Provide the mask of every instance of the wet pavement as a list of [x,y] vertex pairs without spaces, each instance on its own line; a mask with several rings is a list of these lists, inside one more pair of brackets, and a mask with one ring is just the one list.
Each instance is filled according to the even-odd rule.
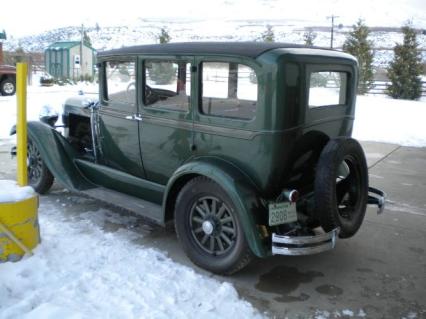
[[[376,216],[374,208],[369,208],[363,226],[353,238],[338,241],[336,249],[318,255],[293,257],[277,256],[266,259],[256,259],[246,268],[231,277],[218,277],[194,266],[183,253],[173,231],[147,225],[139,217],[123,212],[111,212],[108,219],[100,221],[105,232],[114,232],[123,227],[145,235],[137,241],[143,247],[154,247],[166,252],[172,259],[206,275],[232,282],[241,296],[270,317],[281,318],[426,318],[426,148],[411,148],[388,144],[364,142],[363,146],[366,153],[370,170],[370,185],[383,189],[388,194],[387,205],[384,214]],[[69,222],[76,217],[87,218],[87,212],[93,212],[93,221],[98,208],[110,208],[96,201],[66,191],[59,185],[55,184],[49,195],[40,197],[42,202],[56,207],[70,216]],[[15,160],[10,159],[8,145],[0,145],[0,178],[15,179]]]

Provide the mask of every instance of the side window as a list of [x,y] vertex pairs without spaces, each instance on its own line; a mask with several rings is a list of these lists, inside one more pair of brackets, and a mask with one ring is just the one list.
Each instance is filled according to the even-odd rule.
[[135,62],[125,61],[107,61],[106,64],[105,69],[107,89],[106,91],[107,93],[106,99],[110,102],[116,102],[130,104],[135,105],[136,99],[136,88],[135,83],[136,79],[135,68]]
[[240,119],[249,120],[254,118],[256,113],[258,89],[257,79],[255,71],[251,68],[245,65],[235,63],[213,62],[202,62],[202,91],[201,112],[206,115],[212,115],[216,116]]
[[144,104],[146,107],[186,112],[189,110],[191,91],[191,80],[190,63],[178,61],[170,61],[146,60],[144,64],[145,83],[144,84]]
[[347,83],[348,77],[347,72],[313,72],[310,74],[309,97],[309,102],[308,104],[310,108],[314,108],[324,106],[342,105],[346,104]]

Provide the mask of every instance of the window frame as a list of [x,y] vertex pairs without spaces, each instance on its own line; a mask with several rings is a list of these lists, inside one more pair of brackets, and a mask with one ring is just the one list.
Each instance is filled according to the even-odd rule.
[[[241,122],[247,124],[255,122],[257,117],[258,109],[260,101],[261,91],[261,87],[260,83],[258,65],[252,60],[245,59],[232,57],[203,57],[197,60],[198,76],[198,91],[197,110],[197,114],[201,121],[208,121],[215,120],[225,122],[232,122],[236,121]],[[257,82],[257,96],[255,101],[256,103],[256,111],[253,117],[249,119],[240,118],[223,116],[212,114],[207,114],[203,112],[203,63],[234,63],[238,65],[240,64],[249,68],[254,71],[256,76]]]
[[[311,64],[306,66],[305,71],[305,105],[308,110],[319,110],[328,108],[343,107],[350,105],[350,84],[352,80],[353,74],[351,67],[347,65],[323,64],[313,65]],[[312,73],[320,73],[322,72],[327,72],[346,73],[346,86],[344,94],[345,101],[344,105],[340,103],[340,97],[342,92],[339,93],[339,104],[335,104],[316,106],[309,106],[310,89],[310,85],[311,77]]]
[[[100,80],[103,85],[101,92],[101,97],[102,105],[106,108],[111,108],[116,110],[129,111],[137,110],[138,100],[137,86],[138,80],[138,64],[136,56],[126,56],[124,57],[111,57],[102,61],[100,70],[102,70],[102,74],[100,74]],[[108,81],[106,69],[108,63],[113,61],[126,62],[134,62],[135,86],[135,102],[131,103],[118,101],[113,101],[108,98]],[[125,108],[122,106],[128,106]]]
[[[151,56],[149,55],[139,56],[140,65],[141,79],[141,85],[138,86],[138,90],[140,91],[139,98],[142,112],[147,112],[158,115],[165,115],[169,114],[172,116],[178,116],[182,115],[186,117],[192,114],[192,110],[193,100],[196,99],[194,92],[194,78],[192,68],[194,65],[194,58],[185,56],[177,56],[159,55]],[[145,104],[145,92],[144,88],[146,84],[146,61],[153,62],[153,61],[162,62],[170,62],[175,63],[184,62],[189,64],[189,70],[190,96],[190,101],[188,104],[188,109],[184,111],[158,107],[154,107]],[[187,77],[188,80],[188,74]]]

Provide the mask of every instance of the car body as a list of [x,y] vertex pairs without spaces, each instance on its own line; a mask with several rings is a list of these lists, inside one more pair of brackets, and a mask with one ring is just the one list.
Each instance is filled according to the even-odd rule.
[[[233,273],[246,265],[252,256],[265,257],[274,254],[298,255],[316,253],[333,248],[339,235],[343,238],[354,235],[362,223],[368,202],[383,208],[384,194],[368,187],[368,173],[364,154],[358,143],[350,138],[354,119],[357,78],[357,62],[355,58],[342,52],[290,44],[257,42],[227,43],[203,42],[136,46],[98,53],[97,57],[99,72],[99,101],[91,101],[85,95],[67,99],[63,111],[64,135],[58,132],[50,125],[39,122],[29,123],[29,136],[37,156],[30,152],[30,174],[38,191],[47,191],[54,177],[68,188],[136,212],[161,225],[174,222],[178,236],[186,253],[195,264],[217,273]],[[36,174],[31,174],[31,163],[35,163],[38,155],[43,161]]]
[[0,94],[3,95],[11,95],[15,94],[16,90],[16,68],[12,66],[4,65],[0,65]]

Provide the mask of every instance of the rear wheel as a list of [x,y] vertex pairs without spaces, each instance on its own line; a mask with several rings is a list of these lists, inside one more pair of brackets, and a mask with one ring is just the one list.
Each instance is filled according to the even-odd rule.
[[35,143],[28,137],[27,150],[27,161],[28,177],[29,185],[32,186],[37,193],[42,194],[46,193],[50,189],[52,185],[54,180],[53,176],[43,161],[40,153]]
[[186,254],[195,264],[212,272],[220,274],[231,274],[239,270],[248,264],[252,258],[252,254],[245,237],[235,206],[223,189],[216,183],[206,177],[197,177],[188,182],[181,191],[177,199],[175,214],[175,222],[176,232]]
[[340,228],[339,236],[343,238],[351,237],[357,232],[361,225],[365,214],[368,196],[368,169],[364,153],[359,143],[355,140],[351,138],[336,138],[328,142],[321,154],[317,167],[315,182],[315,212],[318,216],[322,227],[325,231],[330,231],[338,227]]

